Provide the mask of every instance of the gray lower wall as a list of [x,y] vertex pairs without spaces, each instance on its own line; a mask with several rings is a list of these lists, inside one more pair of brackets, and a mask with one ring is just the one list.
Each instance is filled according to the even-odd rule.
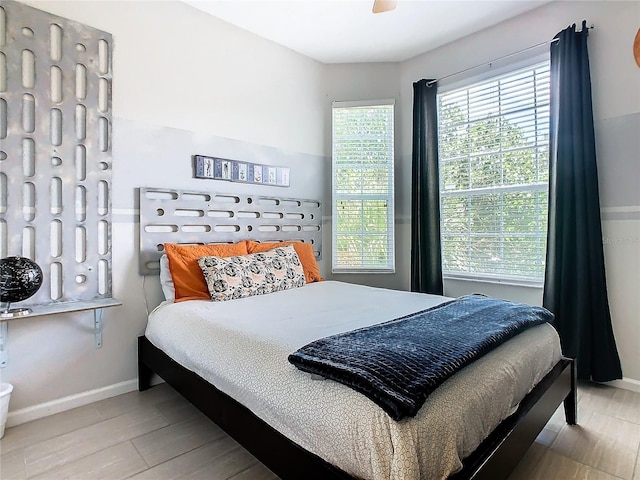
[[[640,206],[640,112],[597,120],[595,123],[596,143],[601,208],[605,208],[605,219],[611,212],[606,210],[611,208]],[[635,219],[640,219],[640,212],[636,212]]]
[[[282,195],[320,200],[327,209],[324,194],[328,160],[320,156],[291,152],[276,148],[173,128],[147,124],[122,118],[114,118],[113,217],[113,295],[123,305],[104,310],[103,348],[97,350],[94,345],[93,312],[80,312],[12,321],[9,326],[8,366],[0,371],[1,382],[11,382],[15,388],[11,398],[12,411],[137,378],[136,337],[144,332],[148,312],[163,300],[158,276],[140,276],[138,272],[138,237],[137,188],[142,186],[175,188],[225,193],[242,193]],[[245,184],[193,178],[191,155],[195,153],[260,163],[291,167],[291,184],[289,188]],[[323,259],[319,263],[322,270],[326,270]]]

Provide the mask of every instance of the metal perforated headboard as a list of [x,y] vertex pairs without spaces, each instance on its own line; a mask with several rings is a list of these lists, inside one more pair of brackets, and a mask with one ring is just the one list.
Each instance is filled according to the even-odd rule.
[[301,241],[312,244],[317,259],[321,257],[322,233],[321,229],[322,213],[320,201],[286,198],[275,196],[219,193],[145,187],[139,190],[140,228],[140,241],[139,270],[141,275],[158,274],[160,258],[164,252],[163,243],[196,244],[233,243],[247,239],[262,242],[287,241]]

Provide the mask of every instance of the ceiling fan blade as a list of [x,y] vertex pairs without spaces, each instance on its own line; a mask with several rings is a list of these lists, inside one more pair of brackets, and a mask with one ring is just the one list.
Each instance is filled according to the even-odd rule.
[[390,11],[396,8],[397,0],[374,0],[373,13],[380,13]]

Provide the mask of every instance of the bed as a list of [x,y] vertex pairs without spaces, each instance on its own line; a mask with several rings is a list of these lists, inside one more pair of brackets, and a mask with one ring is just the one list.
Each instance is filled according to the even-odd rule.
[[315,339],[396,318],[447,301],[445,297],[395,291],[336,282],[318,282],[290,290],[224,302],[193,300],[178,303],[164,302],[150,314],[145,335],[139,338],[139,390],[149,389],[152,373],[158,374],[282,479],[425,478],[506,478],[559,405],[564,402],[568,424],[576,421],[575,370],[573,360],[562,358],[557,337],[551,325],[539,325],[517,336],[454,375],[433,393],[415,417],[396,422],[365,397],[343,385],[299,371],[286,361],[289,353]]

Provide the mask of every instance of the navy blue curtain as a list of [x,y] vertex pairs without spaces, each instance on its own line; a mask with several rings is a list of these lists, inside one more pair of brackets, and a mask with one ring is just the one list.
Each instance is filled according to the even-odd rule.
[[555,325],[559,333],[564,355],[577,358],[578,378],[605,381],[622,378],[621,366],[612,329],[605,274],[592,107],[590,74],[587,44],[588,30],[584,21],[581,32],[576,32],[575,24],[559,33],[551,46],[551,89],[549,212],[548,237],[543,305],[556,315]]
[[438,166],[437,89],[437,83],[433,80],[422,80],[414,83],[412,173],[412,209],[411,274],[411,291],[443,295],[440,225],[439,173]]

